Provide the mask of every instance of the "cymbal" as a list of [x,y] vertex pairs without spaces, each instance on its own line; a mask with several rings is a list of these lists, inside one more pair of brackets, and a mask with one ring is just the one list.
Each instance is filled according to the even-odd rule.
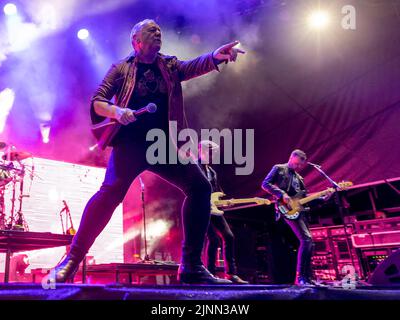
[[8,145],[4,142],[0,142],[0,149],[2,149],[6,147]]
[[[22,151],[12,151],[12,152],[4,154],[2,157],[3,160],[12,161],[18,161],[23,160],[27,158],[32,157],[32,154],[28,152]],[[9,156],[9,157],[6,156],[10,155]]]

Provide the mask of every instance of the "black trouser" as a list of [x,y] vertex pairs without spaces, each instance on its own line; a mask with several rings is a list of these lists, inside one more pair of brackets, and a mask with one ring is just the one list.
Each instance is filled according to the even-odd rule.
[[149,170],[179,188],[186,196],[182,209],[183,240],[182,247],[182,264],[201,264],[201,254],[207,229],[209,223],[211,186],[199,166],[195,164],[149,165],[146,159],[146,147],[123,144],[114,147],[107,168],[104,181],[99,191],[89,200],[84,211],[77,233],[74,237],[70,252],[81,260],[109,221],[116,207],[121,203],[134,179],[145,170]]
[[207,233],[207,267],[211,273],[215,274],[216,270],[216,263],[218,248],[220,244],[220,240],[222,240],[223,246],[223,251],[225,268],[225,272],[229,274],[236,274],[237,270],[234,257],[234,236],[224,216],[211,215],[210,224]]
[[298,275],[303,277],[310,278],[312,277],[311,262],[313,247],[313,243],[310,231],[308,227],[308,221],[303,211],[298,219],[294,220],[284,219],[286,223],[290,226],[300,242],[300,245],[298,249],[297,264],[296,270]]

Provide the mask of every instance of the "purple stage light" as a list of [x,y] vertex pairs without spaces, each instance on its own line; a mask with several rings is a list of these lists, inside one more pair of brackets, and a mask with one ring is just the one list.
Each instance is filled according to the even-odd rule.
[[81,40],[84,40],[88,38],[90,34],[88,30],[83,28],[84,29],[80,29],[77,33],[77,37]]
[[7,3],[3,8],[4,13],[9,16],[17,14],[17,10],[18,12],[16,5],[12,3]]

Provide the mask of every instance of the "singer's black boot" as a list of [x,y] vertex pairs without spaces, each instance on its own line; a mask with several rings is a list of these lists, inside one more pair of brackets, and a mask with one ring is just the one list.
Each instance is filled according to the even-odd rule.
[[72,282],[75,275],[79,268],[79,265],[83,259],[85,255],[81,250],[77,250],[77,247],[72,246],[70,251],[64,259],[52,270],[52,274],[55,278],[55,282],[58,283]]
[[58,283],[72,282],[75,275],[78,270],[80,262],[80,260],[77,260],[70,256],[72,255],[67,255],[67,257],[59,264],[54,268],[55,282]]
[[233,284],[230,280],[218,278],[212,275],[203,265],[185,264],[181,264],[178,271],[178,281],[184,284],[208,284],[212,285],[227,284]]

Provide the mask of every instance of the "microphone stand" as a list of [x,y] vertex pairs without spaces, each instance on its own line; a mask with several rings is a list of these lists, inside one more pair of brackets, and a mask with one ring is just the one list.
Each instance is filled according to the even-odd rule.
[[60,212],[60,214],[59,212],[61,222],[62,230],[62,234],[66,235],[64,234],[66,234],[65,230],[64,225],[62,214],[65,210],[65,206]]
[[148,254],[147,247],[147,239],[146,222],[145,203],[145,196],[144,191],[145,187],[143,182],[140,176],[138,176],[141,188],[141,196],[142,210],[143,230],[144,245],[145,255],[144,259],[140,260],[139,263],[152,264],[154,263],[150,258]]
[[143,229],[144,247],[145,253],[145,257],[138,262],[140,264],[166,264],[162,261],[159,261],[150,259],[147,249],[147,237],[146,222],[145,201],[145,193],[144,191],[145,187],[143,182],[140,176],[138,176],[141,188],[141,195],[142,209]]
[[[335,203],[338,209],[340,218],[342,219],[343,223],[343,228],[345,236],[346,241],[347,249],[350,255],[352,265],[355,267],[354,264],[354,259],[349,241],[350,236],[347,231],[347,226],[344,217],[344,212],[346,208],[346,210],[348,209],[344,206],[342,197],[340,196],[338,192],[340,188],[340,186],[331,178],[323,171],[321,165],[319,165],[312,163],[308,162],[309,165],[313,167],[324,177],[330,182],[332,186],[335,190],[334,195],[335,193]],[[339,274],[339,269],[338,272]]]

